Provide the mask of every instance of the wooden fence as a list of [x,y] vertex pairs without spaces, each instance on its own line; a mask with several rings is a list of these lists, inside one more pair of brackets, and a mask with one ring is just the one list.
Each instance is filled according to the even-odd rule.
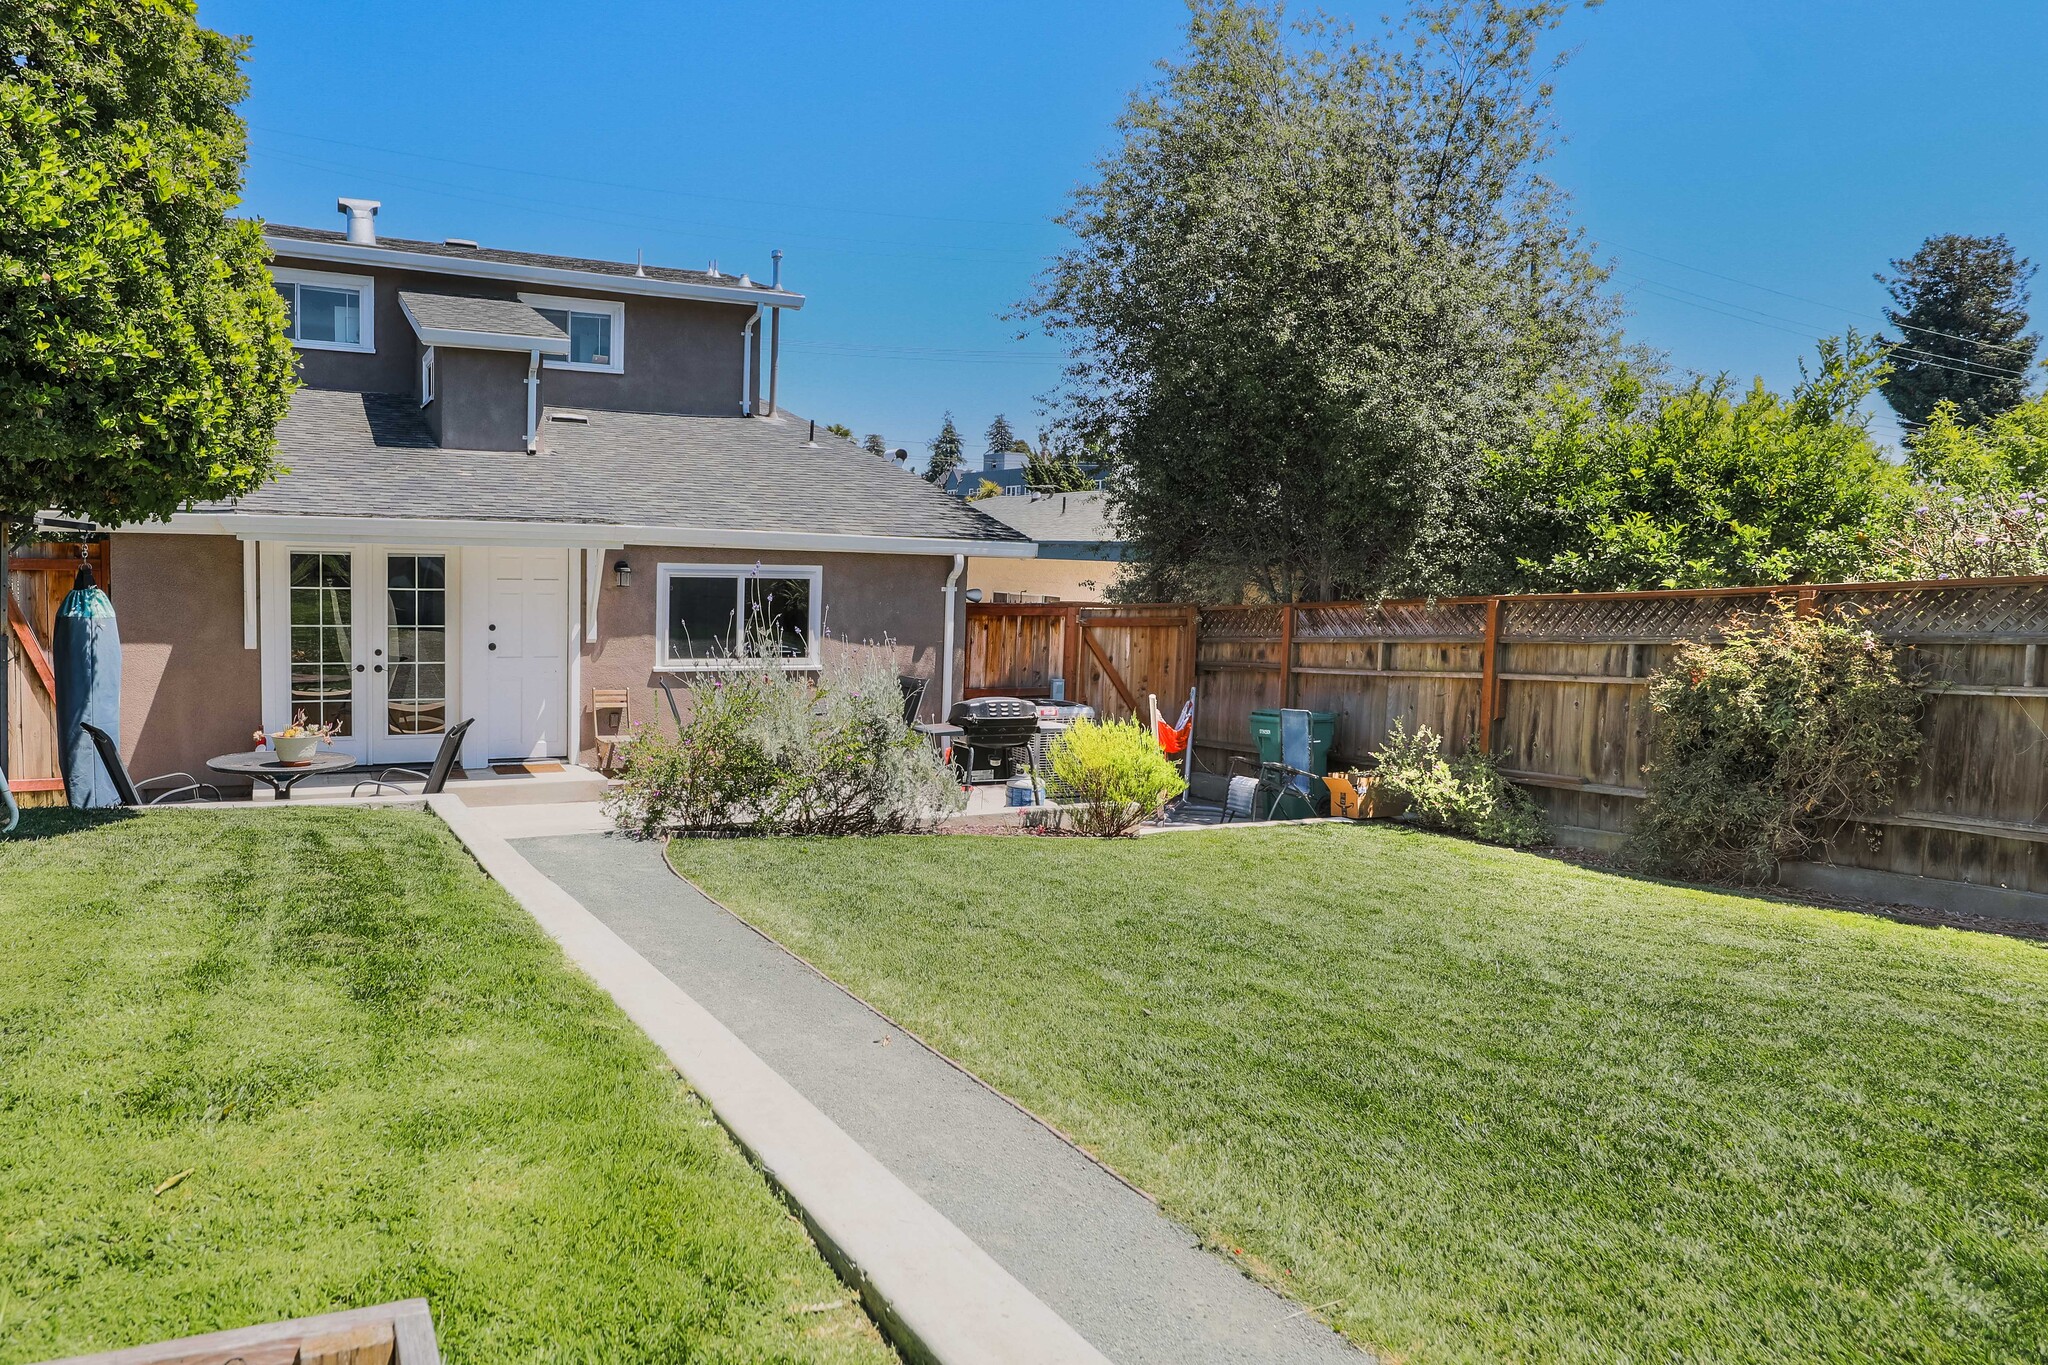
[[[1397,723],[1431,726],[1457,748],[1479,743],[1503,755],[1506,770],[1542,798],[1562,842],[1609,849],[1618,845],[1644,789],[1647,680],[1683,640],[1715,634],[1736,614],[1789,597],[1799,610],[1854,620],[1895,646],[1926,699],[1920,769],[1887,813],[1835,831],[1826,858],[1833,867],[1877,876],[1834,879],[1841,889],[1911,898],[1893,873],[2048,896],[2048,577],[1952,582],[1198,608],[1185,641],[1200,694],[1196,732],[1198,765],[1215,779],[1233,754],[1252,753],[1248,714],[1258,708],[1297,706],[1336,714],[1335,762],[1361,763]],[[980,623],[1017,607],[970,608],[970,641],[980,627],[1002,648],[971,656],[966,680],[975,691],[1002,691],[1011,680],[1045,680],[1071,639],[1042,626],[992,629]],[[1118,672],[1133,695],[1185,696],[1183,677],[1155,654]],[[1062,604],[1026,610],[1068,614],[1082,626],[1133,617],[1164,621],[1187,608],[1078,607]]]
[[54,693],[55,680],[50,651],[57,610],[71,587],[83,551],[102,587],[111,589],[106,543],[89,544],[37,543],[15,550],[9,557],[5,604],[6,684],[9,690],[8,784],[22,806],[63,804],[63,782],[59,763]]
[[1189,606],[1134,606],[988,603],[970,605],[967,612],[965,696],[1012,695],[1036,698],[1052,695],[1054,678],[1063,680],[1067,698],[1092,705],[1103,718],[1145,717],[1147,694],[1157,695],[1161,710],[1175,716],[1194,681],[1197,609]]

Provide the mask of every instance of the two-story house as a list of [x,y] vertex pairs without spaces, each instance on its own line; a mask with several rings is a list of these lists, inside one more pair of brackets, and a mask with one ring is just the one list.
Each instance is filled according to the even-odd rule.
[[336,746],[373,765],[430,758],[449,726],[473,716],[462,761],[592,757],[591,689],[629,687],[637,720],[663,713],[655,682],[741,648],[748,619],[768,621],[783,667],[811,668],[833,651],[870,644],[894,650],[901,672],[928,675],[927,716],[958,690],[965,558],[1034,553],[1027,537],[776,406],[781,318],[806,300],[770,279],[379,236],[374,201],[340,200],[346,229],[265,228],[305,380],[278,435],[285,475],[241,500],[114,532],[109,546],[126,655],[122,740],[136,771],[197,770],[208,756],[250,747],[251,730],[282,725],[297,711],[342,726]]

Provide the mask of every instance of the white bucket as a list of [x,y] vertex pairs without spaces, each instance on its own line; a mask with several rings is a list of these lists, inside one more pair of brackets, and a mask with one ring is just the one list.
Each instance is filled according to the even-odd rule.
[[1011,807],[1026,807],[1038,804],[1036,780],[1029,776],[1020,776],[1010,780],[1006,785],[1006,806]]

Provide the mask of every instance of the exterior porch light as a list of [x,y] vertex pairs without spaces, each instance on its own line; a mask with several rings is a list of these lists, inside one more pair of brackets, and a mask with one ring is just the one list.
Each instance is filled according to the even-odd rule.
[[613,567],[617,587],[624,589],[630,586],[631,568],[629,561],[621,557]]

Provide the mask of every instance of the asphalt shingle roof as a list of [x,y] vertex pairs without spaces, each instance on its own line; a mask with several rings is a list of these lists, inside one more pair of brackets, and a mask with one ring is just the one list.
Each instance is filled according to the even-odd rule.
[[1098,491],[1050,494],[1045,496],[1005,495],[978,500],[973,506],[1034,540],[1046,542],[1118,543],[1120,539],[1110,522],[1106,493]]
[[[774,418],[691,416],[550,408],[541,425],[541,454],[436,447],[412,396],[299,389],[279,433],[279,459],[291,472],[232,504],[207,506],[206,511],[676,527],[696,530],[795,532],[1022,543],[1028,537],[854,444],[821,431],[810,446],[808,423],[786,412]],[[557,413],[588,421],[553,421]]]
[[[743,288],[737,276],[722,273],[714,277],[706,271],[507,250],[489,247],[454,246],[447,243],[379,236],[375,246],[393,251],[468,260],[483,260],[509,265],[582,272],[619,277],[642,277],[673,282],[711,285],[726,288]],[[348,240],[344,231],[265,223],[263,229],[268,236],[302,241],[341,244]],[[748,287],[774,293],[768,285],[751,281]]]
[[483,332],[566,342],[568,334],[529,305],[516,300],[450,292],[403,289],[398,292],[401,302],[420,327],[453,331]]

